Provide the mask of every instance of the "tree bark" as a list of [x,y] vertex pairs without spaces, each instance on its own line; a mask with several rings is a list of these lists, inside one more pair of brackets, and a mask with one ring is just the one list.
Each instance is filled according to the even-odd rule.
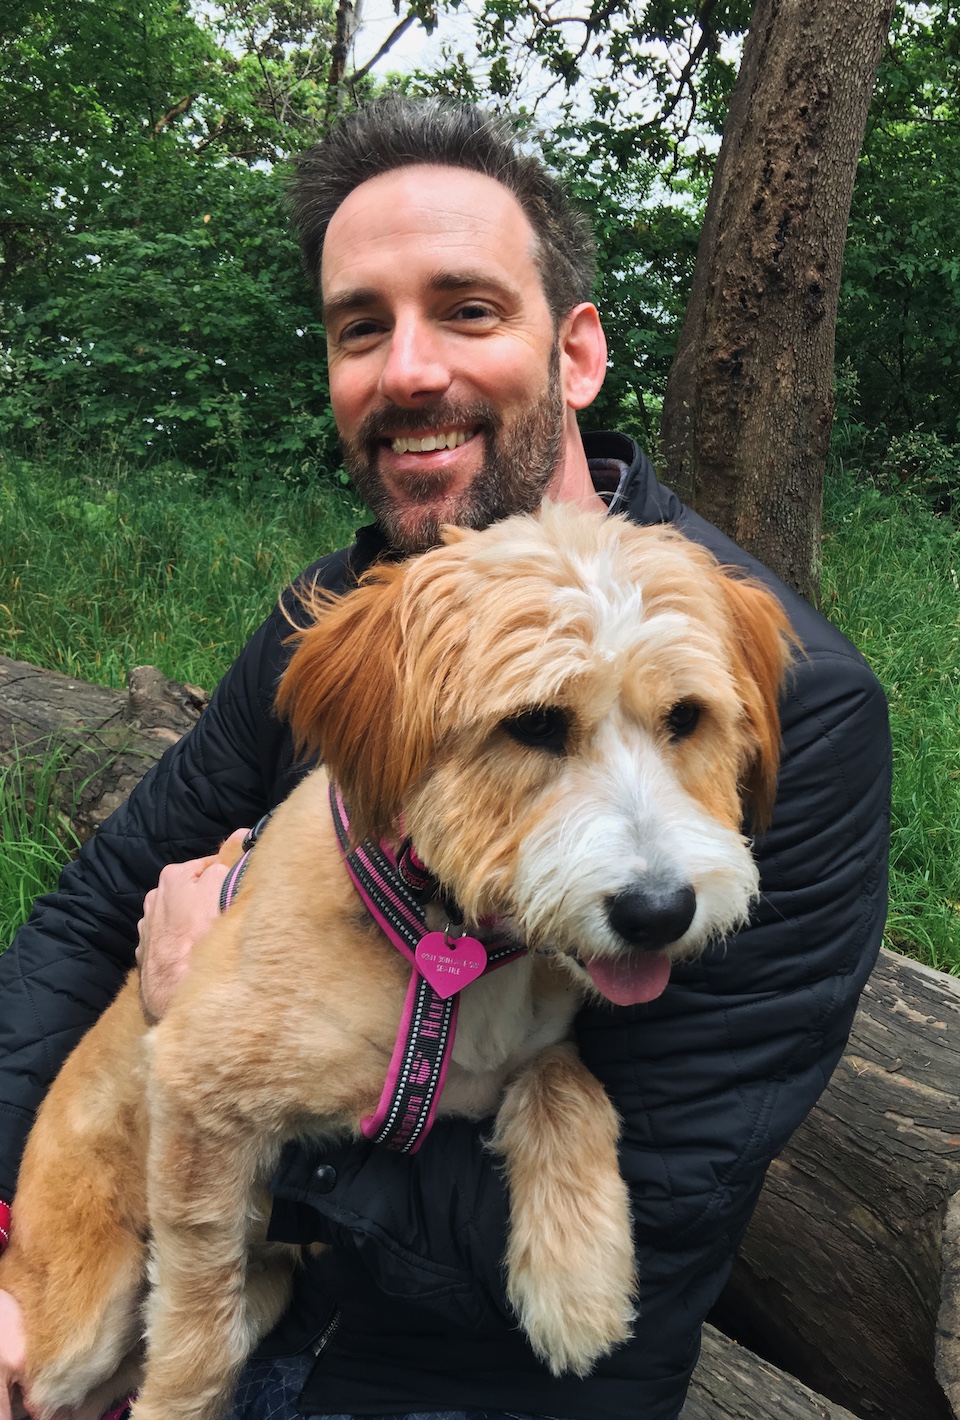
[[87,839],[169,747],[196,722],[208,697],[201,689],[167,680],[155,667],[137,667],[129,672],[127,692],[97,686],[0,656],[0,764],[55,757],[58,765],[56,788],[60,806],[81,841]]
[[661,458],[667,482],[697,510],[812,600],[817,596],[823,474],[833,416],[833,356],[843,248],[858,155],[878,62],[893,10],[893,0],[758,0],[745,45],[709,198],[689,302],[666,392],[661,429]]
[[679,1420],[856,1420],[849,1411],[814,1393],[795,1379],[730,1340],[710,1325],[703,1329],[701,1355]]
[[772,1167],[729,1283],[713,1318],[725,1331],[804,1382],[868,1420],[952,1420],[960,1414],[960,981],[884,951],[865,991],[847,1049],[822,1100]]
[[327,98],[326,105],[328,122],[334,112],[341,97],[339,91],[344,78],[350,47],[355,37],[361,18],[362,0],[338,0],[336,15],[335,33],[331,53],[331,59],[327,79]]

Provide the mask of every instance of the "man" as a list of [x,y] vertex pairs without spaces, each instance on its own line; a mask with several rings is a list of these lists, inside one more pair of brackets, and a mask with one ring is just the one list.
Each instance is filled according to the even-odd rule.
[[[590,295],[593,253],[584,224],[537,161],[518,154],[505,125],[476,110],[387,98],[354,115],[300,161],[294,203],[308,270],[320,281],[329,352],[331,400],[349,468],[378,522],[310,573],[338,592],[377,557],[429,547],[444,521],[483,525],[511,511],[537,508],[543,493],[591,508],[604,503],[642,522],[668,521],[777,588],[805,648],[783,702],[784,756],[777,812],[758,849],[763,895],[749,928],[696,963],[677,967],[658,1001],[628,1009],[586,1008],[577,1019],[578,1046],[622,1115],[621,1167],[632,1193],[641,1299],[635,1337],[585,1377],[552,1377],[531,1353],[503,1297],[504,1191],[479,1126],[443,1121],[412,1158],[360,1144],[332,1150],[289,1149],[274,1182],[276,1236],[333,1244],[301,1278],[293,1309],[242,1376],[234,1413],[242,1420],[318,1415],[548,1416],[590,1420],[676,1420],[697,1354],[700,1324],[721,1289],[770,1160],[815,1102],[842,1050],[860,990],[876,955],[884,913],[888,784],[886,719],[882,693],[857,653],[816,613],[662,488],[634,444],[618,434],[581,442],[575,415],[596,397],[607,365],[604,338]],[[271,708],[288,628],[277,612],[246,647],[192,734],[172,750],[45,898],[0,965],[0,1025],[6,1058],[0,1078],[0,1197],[12,1197],[16,1165],[33,1108],[68,1047],[114,992],[131,958],[145,893],[141,951],[145,1007],[159,1017],[216,902],[223,872],[199,855],[282,799],[303,770]],[[7,1315],[6,1373],[16,1372],[17,1329],[12,1300],[0,1298],[0,1334]]]

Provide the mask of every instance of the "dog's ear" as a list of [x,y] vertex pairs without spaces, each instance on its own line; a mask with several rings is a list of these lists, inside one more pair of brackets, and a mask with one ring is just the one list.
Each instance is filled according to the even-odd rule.
[[733,569],[722,569],[721,587],[733,630],[730,655],[749,726],[752,750],[741,784],[749,826],[756,833],[768,826],[775,799],[780,753],[779,697],[786,671],[799,644],[779,599],[759,583],[742,577]]
[[296,635],[297,645],[277,692],[277,710],[290,720],[297,748],[320,756],[333,780],[339,784],[351,813],[351,833],[355,840],[386,835],[396,821],[404,793],[425,770],[432,747],[431,720],[404,691],[401,658],[402,623],[400,605],[404,587],[405,565],[386,564],[365,574],[357,588],[339,597],[313,591],[302,598],[313,623]]

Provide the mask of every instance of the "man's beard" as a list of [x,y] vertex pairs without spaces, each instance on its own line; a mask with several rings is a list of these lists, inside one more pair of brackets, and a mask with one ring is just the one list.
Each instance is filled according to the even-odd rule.
[[[391,407],[373,412],[363,420],[356,439],[340,439],[345,462],[355,487],[396,549],[410,553],[423,551],[439,543],[441,526],[451,524],[480,529],[512,514],[535,512],[557,468],[563,432],[564,406],[559,383],[558,355],[555,350],[545,391],[506,428],[500,415],[490,405],[444,402],[424,411]],[[448,428],[471,428],[484,437],[484,461],[468,486],[446,501],[442,513],[418,503],[431,499],[443,488],[447,476],[441,472],[403,479],[407,497],[403,510],[397,507],[384,485],[377,464],[383,439]]]

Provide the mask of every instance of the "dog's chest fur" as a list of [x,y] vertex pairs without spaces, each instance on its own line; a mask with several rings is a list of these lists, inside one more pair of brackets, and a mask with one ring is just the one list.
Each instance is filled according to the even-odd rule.
[[572,1019],[580,1003],[580,993],[570,980],[544,959],[526,955],[468,985],[461,994],[455,1043],[438,1112],[481,1117],[495,1112],[505,1084],[519,1068],[546,1047],[568,1036]]

